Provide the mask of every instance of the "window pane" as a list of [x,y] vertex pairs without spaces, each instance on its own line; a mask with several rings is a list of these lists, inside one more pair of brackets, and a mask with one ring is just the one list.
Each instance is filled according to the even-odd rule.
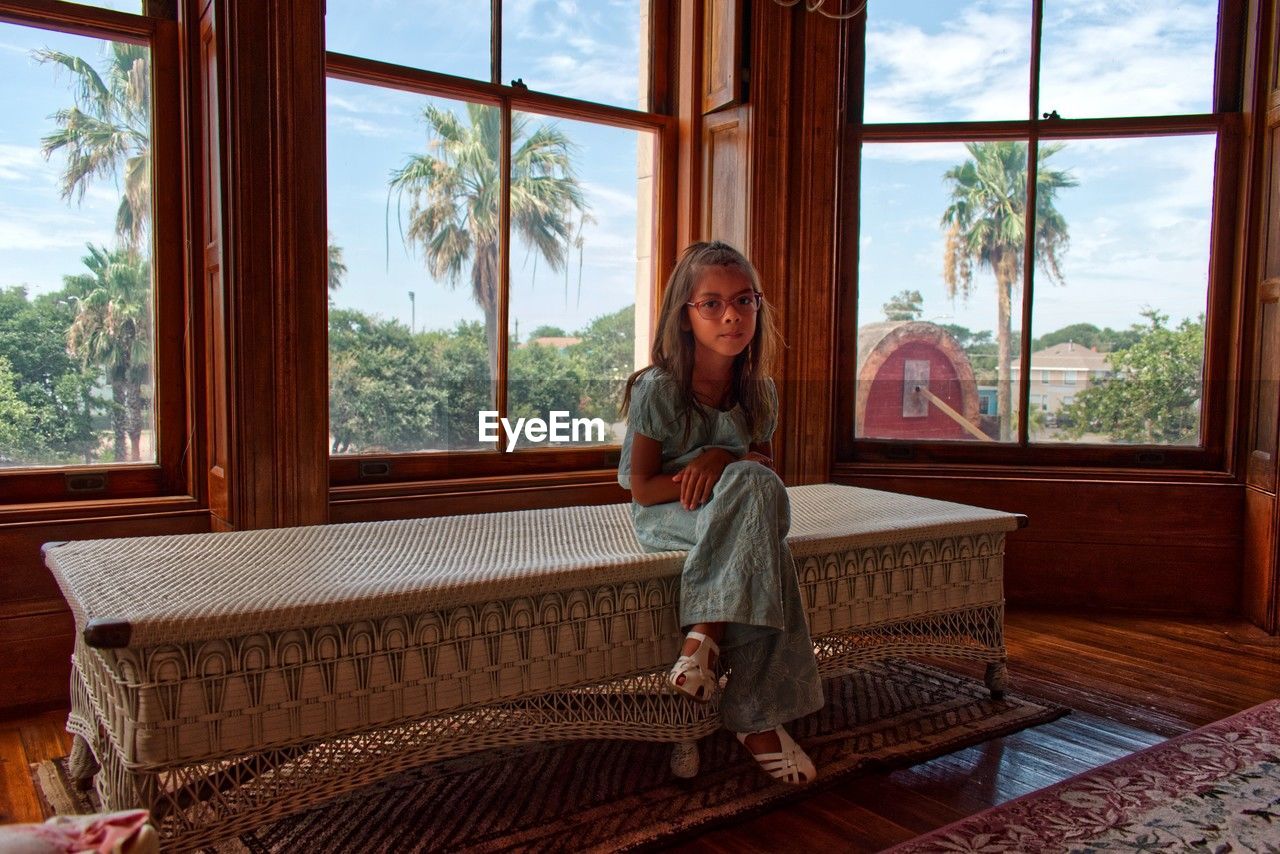
[[[1020,333],[1020,297],[1026,144],[1010,143],[924,143],[864,145],[862,152],[861,233],[859,237],[857,374],[855,430],[859,437],[933,440],[1008,441],[1017,439],[1017,376]],[[1007,360],[1002,368],[1000,339],[1007,341]]]
[[144,0],[71,0],[80,4],[119,11],[128,13],[139,14],[143,13],[143,6]]
[[931,0],[897,0],[893,3],[877,2],[868,4],[864,122],[875,123],[961,121],[977,120],[1024,120],[1028,117],[1031,22],[1031,0],[975,0],[941,3]]
[[654,193],[654,134],[518,112],[513,116],[512,243],[508,393],[509,417],[551,419],[551,411],[566,412],[565,419],[600,419],[597,425],[574,435],[571,424],[545,442],[521,438],[520,447],[558,447],[588,444],[619,444],[626,428],[617,414],[626,377],[647,360],[648,330],[636,324],[647,323],[651,290],[652,204]]
[[1040,93],[1041,112],[1057,111],[1062,118],[1101,117],[1202,113],[1211,112],[1218,11],[1218,0],[1184,0],[1172,3],[1104,2],[1100,0],[1045,0]]
[[574,0],[509,0],[503,4],[503,83],[519,77],[532,90],[636,109],[647,109],[649,0],[617,0],[581,2]]
[[500,122],[497,109],[330,79],[328,84],[328,211],[330,234],[330,441],[333,454],[366,454],[489,447],[477,441],[478,412],[495,407],[489,368],[496,348]]
[[1038,230],[1043,246],[1069,236],[1070,243],[1060,242],[1060,283],[1042,268],[1037,271],[1033,310],[1032,369],[1050,371],[1048,383],[1032,373],[1031,394],[1046,397],[1046,404],[1030,423],[1031,438],[1036,441],[1192,445],[1199,443],[1215,140],[1211,135],[1163,138],[1074,140],[1041,161],[1043,169],[1079,182],[1057,192],[1052,216],[1041,204]]
[[490,58],[491,24],[490,0],[366,0],[326,0],[326,48],[330,51],[427,70],[487,81],[491,79]]
[[149,462],[155,461],[151,367],[153,363],[152,306],[149,48],[0,23],[0,74],[6,81],[0,100],[6,121],[0,124],[0,466],[17,466]]

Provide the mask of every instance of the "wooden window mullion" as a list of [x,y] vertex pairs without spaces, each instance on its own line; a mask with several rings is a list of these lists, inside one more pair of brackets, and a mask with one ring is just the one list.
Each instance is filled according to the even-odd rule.
[[[498,347],[495,376],[491,378],[494,383],[495,403],[500,419],[508,416],[507,386],[509,338],[509,288],[510,282],[511,204],[510,200],[512,155],[512,107],[510,99],[504,98],[501,105],[501,124],[499,234],[498,332],[497,341]],[[505,453],[509,438],[502,429],[498,451]]]

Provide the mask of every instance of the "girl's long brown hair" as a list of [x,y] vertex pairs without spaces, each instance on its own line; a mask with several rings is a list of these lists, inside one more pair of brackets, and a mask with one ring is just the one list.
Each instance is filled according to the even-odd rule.
[[[742,253],[726,242],[697,242],[686,248],[669,278],[662,299],[651,354],[651,365],[634,373],[628,378],[621,408],[621,417],[625,419],[629,410],[633,386],[641,375],[656,368],[665,371],[677,385],[677,410],[682,414],[684,437],[689,437],[695,415],[708,424],[710,415],[696,404],[692,383],[695,347],[693,333],[680,327],[687,304],[692,299],[699,276],[707,268],[717,267],[733,269],[743,274],[756,292],[762,292],[758,273]],[[764,381],[770,376],[781,341],[772,307],[767,299],[762,299],[754,335],[748,346],[734,361],[731,382],[732,400],[741,407],[749,435],[755,439],[762,424],[767,421],[771,404]]]

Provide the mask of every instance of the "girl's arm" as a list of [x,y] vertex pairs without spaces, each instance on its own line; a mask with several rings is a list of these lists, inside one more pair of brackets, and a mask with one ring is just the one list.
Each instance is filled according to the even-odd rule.
[[763,442],[751,444],[747,453],[742,459],[753,460],[759,462],[771,469],[775,469],[775,464],[773,458],[771,440]]
[[[630,478],[632,496],[640,504],[646,506],[683,500],[688,489],[674,475],[661,473],[661,443],[645,435],[637,433],[633,435]],[[755,460],[773,469],[771,442],[753,443],[747,453],[740,459],[723,448],[708,448],[703,454],[725,454],[724,464],[742,459]]]
[[675,501],[680,498],[681,490],[679,483],[673,481],[673,475],[661,474],[661,443],[650,437],[636,432],[632,438],[630,479],[632,496],[636,502],[645,506]]

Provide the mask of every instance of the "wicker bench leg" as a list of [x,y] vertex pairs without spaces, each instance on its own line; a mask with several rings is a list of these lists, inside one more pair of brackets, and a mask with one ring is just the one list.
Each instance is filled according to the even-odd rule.
[[1002,699],[1008,687],[1008,673],[1006,663],[1002,661],[988,663],[985,671],[984,682],[993,699]]
[[79,735],[74,735],[68,763],[68,771],[80,786],[87,786],[100,767],[87,741]]
[[672,773],[679,778],[688,779],[695,777],[699,772],[700,760],[697,741],[682,741],[674,744],[670,762]]

